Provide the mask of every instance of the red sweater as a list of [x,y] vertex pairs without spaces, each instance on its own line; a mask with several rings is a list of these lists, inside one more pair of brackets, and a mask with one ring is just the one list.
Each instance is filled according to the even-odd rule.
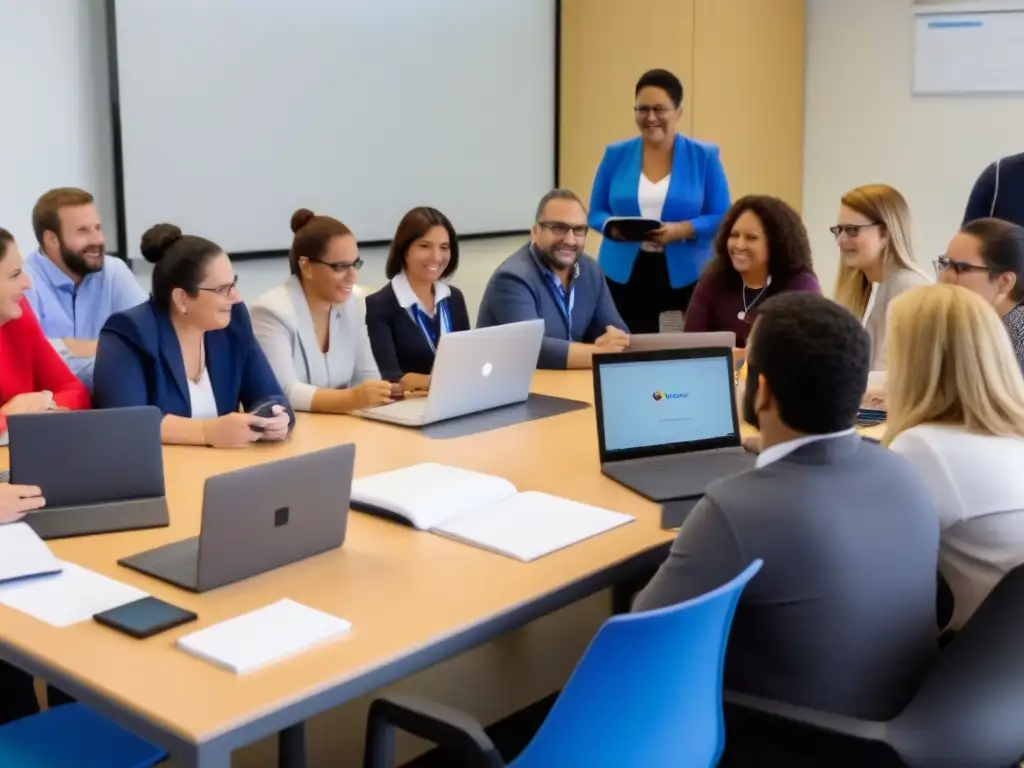
[[[53,393],[55,402],[58,406],[72,410],[89,409],[90,399],[86,387],[69,369],[44,335],[37,319],[26,299],[19,302],[23,312],[21,317],[0,325],[0,407],[17,395],[47,390]],[[6,416],[0,413],[0,432],[7,431]]]

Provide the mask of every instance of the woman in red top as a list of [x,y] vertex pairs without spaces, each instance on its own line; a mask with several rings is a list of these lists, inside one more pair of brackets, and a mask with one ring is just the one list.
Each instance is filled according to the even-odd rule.
[[77,410],[90,408],[89,395],[84,385],[68,368],[46,338],[24,295],[31,286],[30,277],[23,270],[22,258],[11,234],[0,228],[0,434],[6,432],[6,420],[9,415],[60,409]]

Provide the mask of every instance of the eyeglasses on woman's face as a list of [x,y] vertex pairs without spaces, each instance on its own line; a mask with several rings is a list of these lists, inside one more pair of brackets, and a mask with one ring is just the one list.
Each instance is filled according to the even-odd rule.
[[353,261],[329,261],[317,258],[307,257],[310,262],[322,265],[330,269],[336,273],[340,274],[350,269],[358,272],[365,263],[360,257]]
[[985,266],[951,259],[947,256],[943,255],[934,260],[935,271],[939,275],[950,270],[957,276],[973,272],[989,272],[988,268]]
[[837,224],[828,229],[837,240],[840,236],[845,235],[850,238],[855,238],[859,236],[862,230],[879,226],[878,221],[873,223],[852,225],[853,224]]

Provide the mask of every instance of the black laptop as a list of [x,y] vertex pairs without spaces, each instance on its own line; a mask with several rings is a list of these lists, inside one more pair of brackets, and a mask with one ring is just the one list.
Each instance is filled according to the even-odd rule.
[[753,467],[757,457],[743,448],[734,393],[734,368],[731,348],[696,348],[595,355],[593,369],[597,426],[602,473],[655,502],[701,498],[708,483]]

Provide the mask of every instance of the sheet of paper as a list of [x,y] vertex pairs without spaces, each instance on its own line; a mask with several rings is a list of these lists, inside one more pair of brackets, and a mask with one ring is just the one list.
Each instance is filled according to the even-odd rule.
[[0,603],[57,627],[63,627],[91,619],[93,615],[146,597],[147,593],[72,563],[64,561],[60,563],[63,569],[61,573],[8,583],[0,585]]
[[527,562],[635,520],[633,516],[604,509],[539,492],[524,492],[482,510],[471,512],[456,519],[447,521],[433,530],[438,533]]
[[197,631],[179,639],[176,644],[182,650],[236,674],[243,674],[332,640],[348,632],[351,627],[350,622],[288,599],[283,599],[275,603]]
[[57,573],[62,569],[61,563],[52,553],[46,544],[33,529],[23,522],[0,525],[0,583],[22,578]]

